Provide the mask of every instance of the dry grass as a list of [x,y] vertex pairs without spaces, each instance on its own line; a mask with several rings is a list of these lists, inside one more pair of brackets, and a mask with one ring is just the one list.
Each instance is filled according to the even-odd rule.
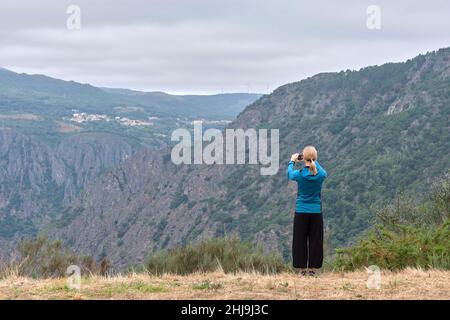
[[185,276],[170,275],[158,276],[150,276],[143,274],[132,274],[107,278],[103,277],[87,277],[82,279],[81,290],[68,289],[65,279],[36,280],[18,277],[13,275],[0,281],[0,299],[445,299],[450,300],[450,271],[424,271],[412,269],[408,269],[398,273],[383,271],[381,275],[381,290],[366,288],[367,275],[365,271],[346,273],[326,273],[317,278],[300,278],[293,274],[287,273],[269,276],[249,273],[229,274],[218,272]]

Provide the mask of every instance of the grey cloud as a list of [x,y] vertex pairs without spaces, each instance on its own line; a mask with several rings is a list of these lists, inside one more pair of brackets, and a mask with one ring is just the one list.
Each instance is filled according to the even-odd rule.
[[[288,82],[296,81],[319,72],[358,68],[387,61],[400,61],[420,53],[449,45],[448,32],[450,28],[450,2],[437,0],[433,4],[420,1],[318,1],[312,4],[308,1],[241,0],[217,1],[212,0],[116,1],[68,1],[50,0],[27,2],[29,1],[7,1],[0,2],[0,8],[3,16],[0,20],[0,65],[16,71],[47,74],[55,77],[106,86],[177,92],[211,93],[225,91],[252,91],[263,92]],[[67,4],[78,4],[82,11],[82,30],[69,32],[65,27]],[[366,7],[374,3],[380,5],[382,12],[382,29],[377,32],[366,29]]]

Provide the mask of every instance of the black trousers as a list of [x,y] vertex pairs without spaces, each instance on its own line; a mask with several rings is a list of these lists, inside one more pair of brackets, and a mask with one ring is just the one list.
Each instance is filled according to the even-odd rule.
[[294,218],[293,239],[292,251],[293,261],[293,266],[296,268],[321,268],[323,261],[323,215],[316,213],[296,213]]

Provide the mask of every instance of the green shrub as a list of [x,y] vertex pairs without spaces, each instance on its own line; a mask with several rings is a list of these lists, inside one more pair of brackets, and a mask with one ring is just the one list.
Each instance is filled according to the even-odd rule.
[[240,271],[268,273],[278,273],[289,269],[279,254],[272,253],[265,255],[260,247],[254,248],[250,243],[242,242],[236,237],[229,238],[225,237],[206,240],[183,247],[170,250],[161,251],[150,256],[145,266],[149,273],[154,274],[159,274],[170,273],[184,275],[196,272],[203,272],[214,271],[220,268],[227,273],[234,273]]
[[26,240],[19,243],[15,253],[15,258],[13,258],[7,263],[0,265],[0,278],[10,276],[22,276],[36,278],[41,278],[62,277],[66,275],[67,268],[72,265],[78,265],[82,273],[106,275],[109,271],[110,267],[110,263],[107,259],[103,259],[99,265],[91,256],[78,256],[63,246],[60,240],[51,241],[46,235],[41,235],[34,239]]
[[448,210],[450,202],[450,190],[449,185],[450,175],[446,174],[444,178],[433,186],[430,198],[417,205],[412,198],[401,194],[392,204],[381,209],[376,213],[379,223],[352,247],[337,249],[335,260],[331,263],[335,269],[346,270],[352,270],[373,265],[392,270],[402,269],[407,267],[450,269],[450,219]]
[[437,228],[421,228],[403,225],[398,225],[398,230],[392,230],[385,226],[378,226],[368,234],[366,238],[359,241],[355,246],[341,249],[337,249],[337,257],[334,264],[337,269],[344,270],[352,270],[372,265],[376,265],[383,269],[396,270],[403,269],[407,267],[413,267],[426,269],[431,268],[450,269],[450,220],[448,220]]

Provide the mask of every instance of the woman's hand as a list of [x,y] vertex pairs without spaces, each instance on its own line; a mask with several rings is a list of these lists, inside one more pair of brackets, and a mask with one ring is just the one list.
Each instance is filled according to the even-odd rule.
[[296,154],[292,154],[291,159],[291,161],[298,162],[299,153],[294,153]]

